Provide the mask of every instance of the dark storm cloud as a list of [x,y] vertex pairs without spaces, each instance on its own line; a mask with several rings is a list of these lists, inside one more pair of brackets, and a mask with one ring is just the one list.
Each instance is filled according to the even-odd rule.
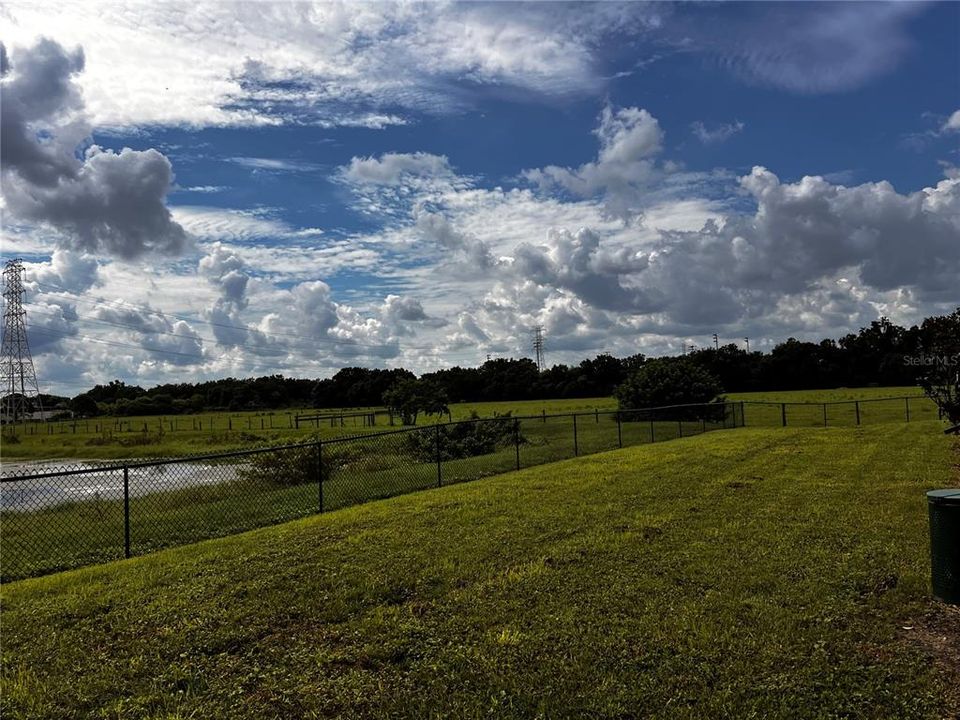
[[165,202],[174,175],[168,159],[156,150],[136,151],[126,148],[118,153],[92,145],[81,151],[92,131],[85,117],[82,95],[73,77],[85,67],[82,48],[68,51],[52,40],[42,39],[31,47],[18,50],[10,59],[3,50],[2,103],[2,190],[12,216],[20,220],[48,225],[61,233],[65,247],[131,260],[148,253],[179,255],[189,242],[185,230],[173,220]]

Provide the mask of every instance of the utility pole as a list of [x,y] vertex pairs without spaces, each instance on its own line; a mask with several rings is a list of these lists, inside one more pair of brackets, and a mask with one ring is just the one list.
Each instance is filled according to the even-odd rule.
[[3,318],[2,349],[0,356],[0,416],[4,422],[12,424],[25,420],[31,409],[27,394],[37,397],[38,409],[42,411],[42,404],[39,397],[39,387],[28,343],[25,314],[22,306],[24,292],[22,280],[24,270],[20,258],[6,261],[2,275],[5,306]]
[[719,349],[718,334],[714,333],[712,337],[714,342],[715,348],[717,350]]
[[535,327],[533,345],[535,353],[538,372],[543,372],[545,368],[544,351],[543,327],[539,325]]

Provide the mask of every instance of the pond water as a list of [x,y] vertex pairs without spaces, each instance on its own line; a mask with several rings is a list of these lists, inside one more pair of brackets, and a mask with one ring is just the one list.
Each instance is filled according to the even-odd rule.
[[[52,507],[66,503],[99,500],[123,500],[123,472],[121,468],[103,466],[98,463],[72,463],[71,468],[87,470],[82,473],[24,480],[6,479],[14,472],[21,474],[28,472],[36,474],[55,472],[64,468],[54,463],[34,463],[12,467],[4,464],[3,473],[4,477],[0,483],[0,508],[4,511],[23,512]],[[137,497],[153,493],[226,482],[236,479],[238,472],[245,465],[237,464],[172,463],[164,465],[134,468],[129,469],[130,497]]]

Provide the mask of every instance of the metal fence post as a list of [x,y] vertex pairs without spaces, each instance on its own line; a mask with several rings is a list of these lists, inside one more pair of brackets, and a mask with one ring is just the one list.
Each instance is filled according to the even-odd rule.
[[741,428],[746,426],[745,419],[745,405],[744,401],[740,401]]
[[781,409],[782,427],[786,427],[787,425],[786,404],[781,402]]
[[655,432],[654,417],[654,413],[650,410],[650,418],[649,422],[650,432],[650,442],[653,443],[655,442]]
[[828,427],[827,408],[827,404],[823,402],[823,423],[824,427]]
[[621,448],[623,447],[622,434],[622,425],[620,413],[618,410],[616,413],[617,428],[618,440],[618,447]]
[[324,510],[323,472],[322,447],[322,441],[318,440],[316,444],[317,452],[317,467],[318,489],[318,507],[321,514]]
[[438,422],[435,426],[436,450],[437,480],[437,487],[442,487],[441,453],[440,426]]
[[521,469],[520,464],[520,434],[519,430],[520,426],[520,419],[515,420],[514,429],[515,454],[516,458],[516,470],[518,471]]
[[130,518],[129,495],[129,468],[125,465],[123,469],[124,503],[124,552],[125,558],[131,558],[130,539]]
[[855,401],[856,420],[856,424],[859,426],[861,423],[860,409],[860,405],[859,401]]
[[577,420],[577,416],[575,412],[573,415],[573,421],[574,451],[575,457],[578,456],[578,443]]
[[906,422],[910,422],[910,407],[909,402],[910,398],[905,396],[905,410]]
[[678,434],[679,438],[683,438],[683,433],[682,420],[678,419]]

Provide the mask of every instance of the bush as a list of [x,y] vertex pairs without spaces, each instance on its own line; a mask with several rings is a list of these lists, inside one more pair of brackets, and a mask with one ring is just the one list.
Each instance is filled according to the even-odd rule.
[[[237,473],[241,480],[264,482],[280,486],[289,486],[316,483],[318,479],[318,462],[316,445],[312,444],[263,452],[252,455],[245,466]],[[322,471],[324,482],[328,481],[335,473],[363,459],[364,449],[357,443],[323,443]]]
[[[429,462],[437,460],[437,435],[439,434],[441,460],[462,459],[492,453],[499,449],[513,445],[516,440],[517,422],[509,412],[503,415],[496,414],[493,419],[482,420],[474,411],[470,420],[446,425],[438,425],[433,428],[408,433],[404,440],[404,448],[417,462]],[[520,443],[527,441],[520,435]]]
[[[670,359],[664,358],[651,361],[643,365],[615,390],[615,394],[620,410],[631,410],[693,404],[705,404],[723,401],[722,388],[717,378],[698,364],[685,359]],[[713,419],[715,412],[712,408],[677,408],[670,411],[658,411],[655,419]],[[620,419],[627,420],[650,419],[649,413],[623,413]],[[715,413],[722,413],[722,406],[718,405]]]

